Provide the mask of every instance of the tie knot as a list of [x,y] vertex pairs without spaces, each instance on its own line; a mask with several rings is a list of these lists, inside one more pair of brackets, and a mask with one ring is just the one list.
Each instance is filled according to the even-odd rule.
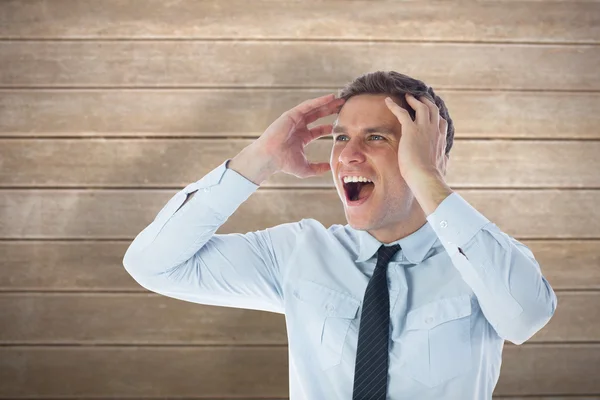
[[396,244],[392,246],[388,246],[382,245],[378,250],[378,255],[377,264],[380,265],[387,265],[392,257],[397,253],[400,249],[401,248],[399,244]]

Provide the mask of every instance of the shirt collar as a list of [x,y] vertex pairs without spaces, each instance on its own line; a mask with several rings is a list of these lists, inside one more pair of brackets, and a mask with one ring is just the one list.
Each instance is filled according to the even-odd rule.
[[[413,264],[421,263],[428,252],[438,239],[435,232],[427,221],[421,228],[409,235],[401,239],[385,245],[390,246],[397,244],[401,245],[401,250],[398,254],[402,253],[407,260]],[[354,235],[357,240],[359,248],[358,256],[355,261],[358,262],[363,262],[375,256],[382,243],[375,238],[365,230],[356,230],[348,224],[346,226]],[[397,254],[394,258],[400,257]]]

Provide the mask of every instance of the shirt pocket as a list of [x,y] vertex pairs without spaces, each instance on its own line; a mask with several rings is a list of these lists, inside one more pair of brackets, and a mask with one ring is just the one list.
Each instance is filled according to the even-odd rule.
[[409,312],[406,321],[406,330],[404,339],[406,350],[410,355],[407,360],[406,374],[428,387],[433,387],[462,374],[471,369],[472,365],[471,336],[471,300],[469,294],[457,297],[441,299],[419,307]]
[[317,355],[324,370],[340,364],[344,346],[346,342],[351,321],[356,318],[360,302],[348,293],[328,288],[318,283],[306,280],[300,280],[293,293],[295,297],[306,304],[310,310],[307,321],[302,321],[315,339],[318,344]]

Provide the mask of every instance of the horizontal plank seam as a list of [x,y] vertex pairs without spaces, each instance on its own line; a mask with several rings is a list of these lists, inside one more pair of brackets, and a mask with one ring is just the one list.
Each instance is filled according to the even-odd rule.
[[[276,85],[254,86],[216,85],[212,86],[206,85],[181,85],[159,86],[87,86],[83,85],[77,86],[12,86],[0,85],[0,90],[24,91],[57,90],[71,91],[78,90],[114,91],[123,90],[154,90],[158,91],[163,90],[210,90],[214,89],[257,90],[275,89],[296,90],[329,90],[337,92],[341,86],[292,86]],[[554,88],[548,89],[497,88],[484,87],[464,88],[438,85],[435,90],[445,91],[497,92],[502,93],[512,92],[517,93],[569,93],[573,94],[580,93],[600,93],[599,89],[558,89]]]
[[250,343],[230,344],[217,343],[213,344],[193,344],[188,342],[183,344],[171,343],[137,343],[132,341],[124,343],[106,343],[90,341],[82,342],[73,341],[65,343],[37,342],[32,343],[24,342],[0,342],[0,348],[13,348],[17,349],[36,348],[96,348],[100,347],[105,348],[193,348],[234,348],[238,349],[247,348],[263,348],[267,349],[276,348],[288,348],[287,343],[259,344],[254,344]]
[[451,39],[447,40],[439,39],[395,39],[373,38],[348,38],[330,37],[316,38],[304,37],[300,38],[285,36],[253,37],[246,35],[242,37],[233,36],[229,37],[178,37],[156,36],[137,37],[133,36],[95,37],[74,36],[69,38],[54,36],[39,37],[31,36],[15,36],[1,35],[0,43],[5,42],[89,42],[93,43],[128,42],[219,42],[228,43],[232,42],[265,43],[304,43],[308,44],[315,43],[362,43],[366,44],[377,43],[420,44],[452,44],[477,46],[482,45],[493,45],[502,46],[511,45],[516,46],[557,47],[589,46],[594,47],[600,45],[600,41],[596,40],[562,41],[555,41],[547,40],[537,41],[513,39],[493,40],[463,40]]
[[[542,399],[561,399],[568,398],[597,400],[600,393],[572,394],[564,394],[560,395],[554,394],[540,394],[514,395],[494,395],[492,399],[513,399],[517,400],[525,398]],[[249,397],[245,396],[241,397],[229,397],[231,396],[217,398],[211,397],[194,397],[168,396],[168,399],[177,400],[249,400],[289,400],[289,398],[264,396],[258,397]],[[72,397],[18,397],[19,400],[63,400],[72,399]],[[121,396],[120,399],[131,400],[150,400],[154,399],[161,400],[165,400],[164,396],[157,397],[149,396],[145,396],[144,398],[130,397],[125,397]],[[86,400],[113,400],[116,398],[99,397],[77,396],[77,399]],[[9,399],[14,400],[14,397],[6,398],[0,396],[0,400],[5,399]]]
[[[98,348],[96,347],[121,349],[126,348],[231,348],[240,349],[247,348],[251,349],[262,348],[266,349],[277,348],[287,348],[289,344],[191,344],[154,344],[129,342],[125,344],[120,344],[112,343],[108,344],[100,343],[79,343],[75,342],[69,343],[24,343],[22,342],[12,343],[0,342],[0,348],[22,349],[31,348],[45,348],[49,349],[70,347],[75,348]],[[571,348],[576,347],[586,348],[591,347],[600,349],[600,341],[583,341],[579,342],[571,341],[555,341],[524,343],[520,345],[515,345],[509,341],[505,341],[506,346],[515,348],[534,347],[539,347],[543,348],[552,347],[567,347]]]
[[[24,295],[41,295],[48,296],[55,295],[59,296],[64,295],[99,295],[107,297],[111,295],[122,297],[126,297],[123,295],[150,297],[155,297],[160,298],[164,296],[142,289],[120,290],[110,289],[112,290],[92,289],[88,290],[74,289],[54,289],[50,290],[46,289],[17,289],[11,288],[5,289],[1,288],[0,291],[0,296],[6,297]],[[600,294],[600,287],[588,288],[566,288],[552,288],[557,293],[569,294],[586,293]]]
[[[111,397],[85,396],[77,395],[76,397],[67,396],[57,397],[38,397],[40,396],[33,397],[0,397],[0,400],[70,400],[74,399],[81,400],[113,400],[117,399],[122,400],[154,400],[152,399],[161,400],[289,400],[289,398],[280,396],[274,397],[267,396],[255,397],[250,397],[244,396],[238,397],[234,396],[208,397],[200,397],[194,396],[194,397],[166,395],[157,397],[150,395],[142,398],[118,395],[120,397]],[[524,396],[519,396],[514,399],[519,399]],[[553,397],[551,396],[545,396],[544,398],[549,397]]]
[[[0,243],[3,242],[11,243],[18,242],[28,243],[35,242],[60,242],[93,243],[97,242],[101,243],[106,242],[112,242],[119,243],[130,242],[136,237],[118,238],[83,238],[77,237],[67,238],[63,237],[45,238],[37,238],[33,237],[25,238],[4,238],[0,237]],[[520,241],[555,242],[590,242],[599,241],[600,237],[565,238],[551,237],[547,238],[541,237],[531,237],[511,236]]]
[[[274,92],[291,90],[295,90],[303,92],[318,91],[329,91],[337,93],[341,86],[303,86],[299,87],[289,86],[214,86],[199,86],[195,87],[183,86],[161,87],[163,86],[135,86],[129,87],[125,86],[107,87],[61,87],[38,87],[34,86],[22,87],[5,87],[0,84],[0,92],[13,92],[40,91],[51,92],[64,91],[70,94],[74,92],[102,92],[111,91],[152,92],[154,91],[158,93],[164,89],[174,92],[207,91],[216,92],[261,90],[267,92]],[[436,87],[436,90],[447,92],[476,93],[492,93],[496,92],[501,93],[540,93],[557,94],[600,93],[600,90],[590,89],[526,89],[486,88]]]
[[[88,185],[58,186],[30,186],[26,185],[20,186],[4,186],[0,184],[0,192],[21,191],[27,190],[46,191],[54,190],[61,191],[77,191],[82,192],[99,191],[131,191],[135,192],[140,191],[167,191],[180,190],[185,188],[185,186],[103,186]],[[512,186],[500,187],[502,186],[467,186],[453,185],[452,190],[473,190],[489,192],[490,191],[534,191],[538,192],[545,191],[599,191],[600,187],[590,186],[581,187],[559,186],[528,186],[524,187]],[[304,191],[337,192],[333,186],[282,186],[278,187],[272,186],[260,186],[256,191],[269,192]]]
[[[17,240],[27,241],[25,240],[34,241],[69,241],[76,242],[79,240],[103,242],[115,241],[130,242],[134,240],[136,236],[120,237],[111,236],[113,237],[99,237],[91,238],[87,237],[83,238],[77,237],[53,237],[49,238],[31,237],[27,238],[19,237],[0,237],[0,242],[19,241]],[[579,241],[588,240],[595,241],[600,240],[600,237],[582,238],[566,238],[554,237],[540,238],[516,237],[512,236],[516,239],[520,241],[536,240],[545,241],[555,240],[574,241]],[[241,233],[239,232],[231,232],[234,233]]]
[[[154,397],[156,396],[146,396],[142,398],[125,396],[113,397],[84,396],[78,395],[75,397],[64,396],[60,397],[38,397],[40,396],[33,397],[0,397],[0,400],[70,400],[74,399],[81,400],[113,400],[117,399],[122,400],[154,400],[152,399],[161,400],[289,400],[289,398],[280,396],[274,397],[267,396],[255,397],[251,397],[243,396],[239,397],[233,396],[222,396],[217,398],[213,397],[201,397],[173,396],[173,395]],[[524,396],[513,397],[518,400]],[[547,397],[553,397],[551,396],[545,396],[544,399]],[[563,398],[564,396],[559,397]]]
[[[561,395],[549,394],[531,394],[514,396],[510,395],[494,395],[492,399],[512,399],[517,400],[525,398],[542,399],[560,399],[571,398],[588,400],[597,400],[600,393],[582,394],[565,394]],[[290,400],[286,397],[271,397],[267,396],[255,397],[249,397],[245,396],[241,397],[220,397],[216,398],[212,397],[185,397],[169,395],[167,398],[173,400],[272,400]],[[72,399],[71,397],[18,397],[19,400],[65,400]],[[145,396],[144,398],[130,397],[126,396],[126,397],[121,396],[120,399],[129,400],[165,400],[164,396],[157,397],[151,396]],[[77,399],[86,400],[113,400],[116,398],[98,397],[78,396]],[[0,396],[0,400],[7,399],[15,400],[15,397],[6,398]]]
[[[33,140],[55,140],[88,141],[92,142],[96,139],[103,139],[103,141],[118,140],[128,140],[144,142],[149,142],[153,140],[175,140],[179,141],[184,140],[252,140],[257,139],[262,135],[253,133],[247,136],[223,135],[170,135],[162,133],[159,135],[155,135],[145,132],[126,134],[113,135],[103,132],[98,134],[93,132],[76,132],[68,134],[58,135],[40,134],[39,132],[32,134],[25,132],[21,134],[11,133],[11,135],[5,135],[0,131],[0,141],[6,140],[7,142],[20,140],[24,141]],[[531,138],[529,137],[512,137],[501,134],[494,136],[494,134],[487,134],[489,137],[469,136],[454,137],[455,142],[467,141],[474,142],[489,142],[487,141],[505,142],[600,142],[600,139],[594,138],[564,137],[566,138],[542,137]],[[318,138],[316,141],[330,142],[333,137]],[[73,136],[75,135],[89,135],[87,136]]]
[[[600,396],[600,393],[586,393],[584,394],[539,394],[513,395],[494,395],[492,399],[515,399],[517,400],[525,398],[530,398],[542,400],[551,399],[555,398],[560,399],[571,398],[589,400],[599,400],[596,396]],[[205,400],[211,400],[210,398]]]
[[[154,397],[156,396],[146,396],[142,398],[125,396],[114,397],[106,398],[108,397],[85,396],[78,395],[75,397],[23,397],[22,396],[16,397],[0,397],[0,400],[70,400],[74,399],[81,400],[113,400],[117,399],[122,400],[154,400],[152,399],[161,400],[289,400],[289,398],[264,396],[258,397],[251,397],[243,396],[239,397],[223,396],[217,398],[213,397],[189,397],[173,396],[173,395]],[[517,400],[521,399],[524,396],[513,397]],[[552,396],[544,396],[544,399],[548,398],[552,398]],[[560,395],[559,399],[566,397]]]
[[[494,395],[491,399],[512,399],[517,400],[526,398],[539,399],[561,399],[570,398],[586,400],[597,400],[600,393],[580,394],[564,394],[560,395],[552,394],[531,394],[514,396],[512,395]],[[169,395],[167,399],[178,400],[272,400],[289,400],[289,398],[264,396],[258,397],[249,397],[245,396],[241,397],[229,397],[231,396],[217,398],[211,397],[187,397],[173,396]],[[72,397],[18,397],[19,400],[65,400],[72,399]],[[164,396],[157,397],[151,396],[145,396],[144,398],[130,397],[126,396],[126,397],[121,396],[120,399],[129,400],[150,400],[154,399],[161,400],[165,400]],[[77,396],[77,399],[86,400],[113,400],[116,398],[99,397]],[[6,398],[0,396],[0,400],[5,399],[9,399],[14,400],[14,397]]]
[[534,394],[512,395],[494,395],[492,399],[514,399],[518,400],[524,398],[530,398],[542,400],[557,398],[558,399],[570,398],[590,400],[598,400],[599,393],[565,394],[558,394],[554,393],[550,394],[541,393],[539,394]]
[[[184,188],[179,186],[162,186],[158,187],[152,186],[82,186],[75,185],[73,186],[4,186],[0,184],[0,191],[36,190],[37,191],[60,190],[66,191],[75,190],[82,192],[91,191],[122,191],[153,190],[179,190]],[[525,190],[538,191],[565,191],[600,190],[600,187],[589,186],[581,187],[570,187],[566,186],[562,187],[558,186],[554,187],[539,187],[529,186],[519,187],[515,186],[499,187],[457,186],[451,187],[455,190],[468,190],[491,191],[502,190],[521,191]],[[315,187],[307,186],[289,187],[263,186],[258,189],[263,192],[268,191],[298,191],[298,192],[311,190],[316,191],[335,191],[335,189],[330,187]]]
[[[251,136],[228,135],[226,131],[221,135],[184,135],[178,136],[165,134],[149,136],[147,132],[143,132],[121,135],[107,135],[107,131],[100,134],[93,132],[81,132],[72,134],[91,134],[95,136],[88,136],[44,135],[37,132],[31,135],[26,132],[22,134],[13,133],[6,135],[0,132],[0,141],[5,141],[9,142],[18,140],[27,141],[35,139],[48,140],[83,141],[95,142],[98,138],[104,141],[117,140],[124,140],[137,141],[145,143],[155,140],[175,140],[179,141],[188,140],[201,141],[228,140],[244,140],[248,141],[259,138],[261,134],[254,132],[248,132]],[[561,143],[568,142],[596,142],[600,143],[600,138],[582,138],[524,137],[509,137],[501,138],[490,136],[491,137],[469,136],[454,137],[454,142],[461,142],[465,141],[474,142],[533,142],[557,142]],[[314,140],[317,142],[332,142],[333,136],[325,136]]]
[[[560,395],[552,394],[540,394],[512,396],[493,396],[492,399],[511,399],[518,400],[528,398],[543,400],[552,399],[561,399],[570,398],[586,400],[598,400],[600,394],[600,393],[572,394],[564,394]],[[246,396],[240,397],[221,397],[217,398],[207,397],[185,397],[173,396],[169,395],[166,399],[177,400],[272,400],[289,400],[289,398],[263,396],[255,398],[251,398]],[[64,400],[73,399],[72,397],[18,397],[19,400]],[[150,400],[154,399],[161,400],[165,400],[164,396],[159,397],[147,396],[143,398],[125,397],[121,396],[118,398],[125,400]],[[87,400],[113,400],[116,398],[77,396],[76,399]],[[14,400],[18,398],[12,397],[8,398],[0,397],[0,400],[7,399]]]

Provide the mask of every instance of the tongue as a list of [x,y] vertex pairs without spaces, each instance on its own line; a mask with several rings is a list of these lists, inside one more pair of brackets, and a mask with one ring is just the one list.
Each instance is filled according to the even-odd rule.
[[365,198],[369,196],[372,192],[374,188],[374,184],[372,183],[364,183],[360,185],[358,200],[364,199]]

